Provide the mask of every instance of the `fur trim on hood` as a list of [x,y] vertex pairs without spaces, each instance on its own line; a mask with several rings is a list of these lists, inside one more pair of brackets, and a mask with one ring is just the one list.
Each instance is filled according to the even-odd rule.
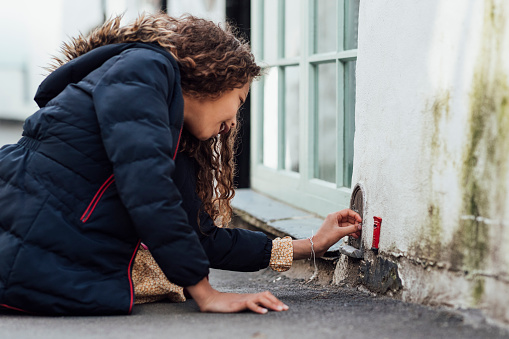
[[102,25],[95,29],[87,36],[81,34],[73,38],[68,42],[64,42],[60,50],[61,56],[53,56],[52,61],[46,70],[52,72],[61,66],[70,61],[98,47],[113,44],[132,42],[140,42],[151,43],[155,42],[167,50],[175,57],[172,52],[174,45],[171,40],[175,34],[174,30],[177,19],[172,18],[163,12],[152,15],[142,14],[132,23],[122,27],[120,26],[122,18],[121,15],[108,20]]

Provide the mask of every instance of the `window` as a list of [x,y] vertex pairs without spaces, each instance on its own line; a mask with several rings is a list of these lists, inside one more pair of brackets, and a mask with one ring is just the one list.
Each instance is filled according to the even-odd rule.
[[357,50],[357,36],[359,0],[253,0],[252,5],[252,47],[258,62],[267,69],[262,79],[252,85],[252,135],[251,184],[252,188],[288,203],[322,215],[349,206],[353,158],[355,91],[355,73]]

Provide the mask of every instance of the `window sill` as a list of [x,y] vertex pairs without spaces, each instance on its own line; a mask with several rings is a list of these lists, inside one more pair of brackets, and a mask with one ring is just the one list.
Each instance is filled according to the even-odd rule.
[[[290,236],[294,239],[303,239],[308,238],[317,231],[324,220],[311,213],[296,208],[256,192],[250,189],[238,189],[232,202],[232,207],[241,224],[247,228],[260,230],[272,237],[279,237]],[[340,248],[343,244],[342,239],[328,250],[325,256],[330,257],[339,256]],[[236,224],[240,224],[237,219]]]

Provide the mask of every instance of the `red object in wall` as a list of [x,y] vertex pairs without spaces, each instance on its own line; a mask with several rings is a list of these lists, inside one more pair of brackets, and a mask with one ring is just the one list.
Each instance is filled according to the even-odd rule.
[[377,253],[378,252],[380,235],[380,231],[382,222],[382,218],[374,216],[374,220],[373,239],[372,243],[372,247],[371,249]]

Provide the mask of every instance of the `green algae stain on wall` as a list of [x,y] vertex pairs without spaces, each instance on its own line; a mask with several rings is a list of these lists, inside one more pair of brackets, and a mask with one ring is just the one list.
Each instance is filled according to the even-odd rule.
[[442,244],[441,240],[443,232],[442,225],[441,215],[439,207],[432,204],[428,205],[428,215],[427,224],[425,228],[424,227],[425,232],[421,238],[420,247],[420,256],[436,261],[440,260],[440,256],[442,252]]
[[[490,237],[490,228],[497,232],[502,232],[502,221],[507,195],[506,173],[508,169],[509,129],[509,114],[508,109],[509,93],[508,78],[503,69],[503,55],[502,44],[505,30],[504,3],[487,0],[485,4],[482,45],[474,75],[470,94],[469,125],[464,151],[461,178],[462,192],[462,205],[459,226],[450,245],[450,261],[453,269],[464,270],[469,272],[485,269],[486,260],[496,241]],[[476,305],[481,301],[484,290],[484,283],[476,280],[473,286],[472,298]]]
[[442,238],[443,231],[440,208],[433,204],[428,205],[428,218],[426,218],[425,224],[420,229],[418,239],[409,248],[412,255],[420,259],[435,262],[439,261],[443,252],[443,245],[441,240]]
[[[436,262],[442,259],[443,247],[442,239],[443,235],[443,226],[439,200],[434,195],[430,186],[430,201],[428,207],[428,216],[424,220],[423,224],[419,229],[417,240],[412,243],[409,248],[412,256],[429,261]],[[426,106],[425,114],[430,114],[430,134],[431,146],[429,149],[427,144],[424,144],[425,148],[422,152],[429,155],[429,162],[433,164],[440,164],[440,155],[447,152],[443,139],[443,134],[441,130],[441,122],[445,119],[449,118],[450,108],[450,91],[444,90],[435,95],[431,103]],[[429,181],[432,182],[434,176],[433,171],[437,169],[437,166],[430,166],[429,175]]]
[[481,301],[484,294],[485,288],[485,282],[484,278],[476,278],[474,284],[474,286],[472,292],[472,296],[474,305],[479,304]]
[[435,98],[431,106],[431,110],[433,117],[433,132],[431,141],[432,143],[432,155],[435,159],[437,157],[440,151],[441,146],[440,139],[441,131],[440,127],[440,123],[444,117],[448,118],[450,110],[450,92],[447,90],[435,96]]

